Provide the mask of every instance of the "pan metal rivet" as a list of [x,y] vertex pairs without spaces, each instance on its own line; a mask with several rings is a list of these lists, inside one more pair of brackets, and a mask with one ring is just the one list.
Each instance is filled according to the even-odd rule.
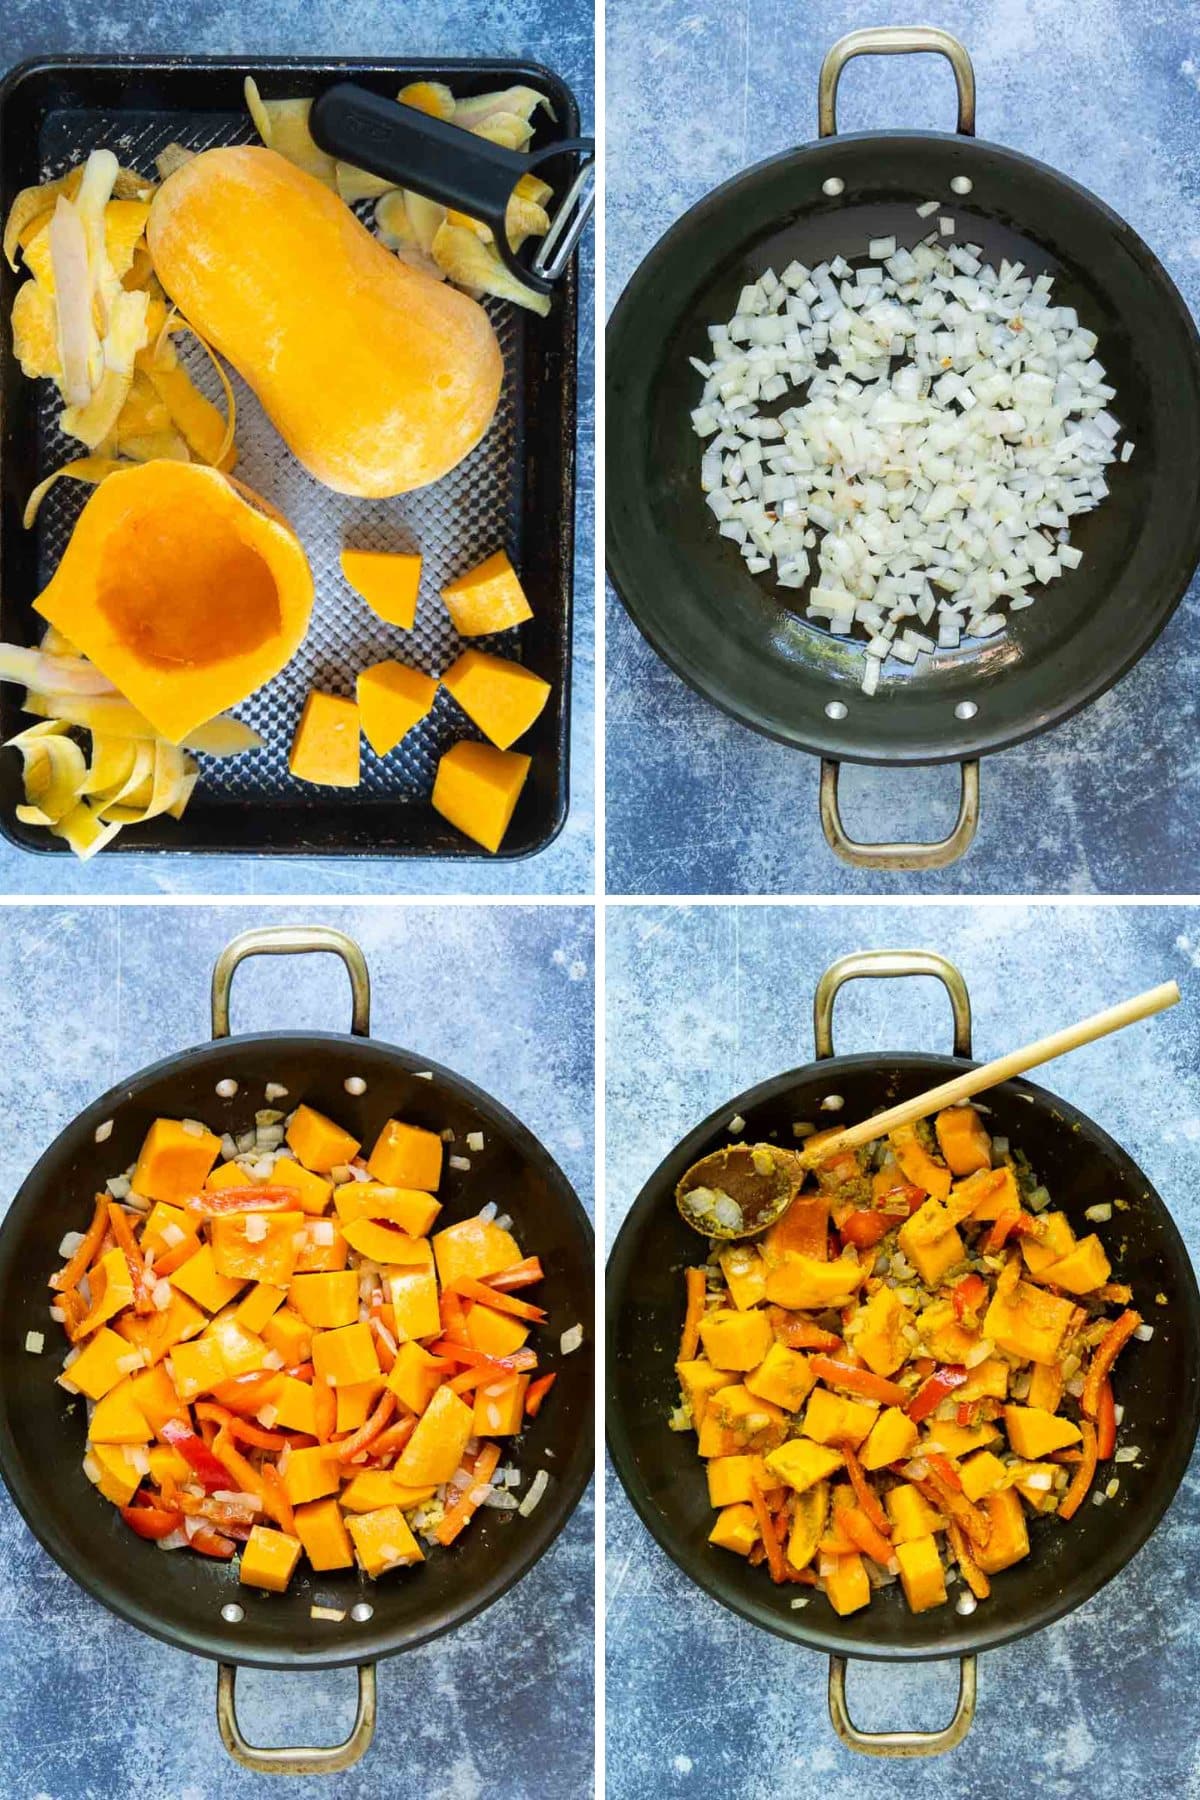
[[832,700],[826,704],[824,710],[827,717],[835,721],[840,721],[846,718],[848,709],[845,703],[839,700]]
[[221,1609],[221,1616],[227,1623],[234,1624],[242,1622],[245,1616],[243,1607],[234,1601],[224,1605]]
[[822,184],[822,192],[829,197],[836,197],[844,193],[845,183],[841,178],[834,176],[826,179]]
[[216,1094],[223,1099],[231,1099],[237,1095],[239,1083],[233,1078],[224,1078],[216,1084]]
[[966,721],[974,718],[978,711],[978,704],[969,700],[965,700],[958,703],[954,709],[956,718]]
[[360,1601],[351,1608],[351,1619],[358,1623],[365,1623],[373,1617],[374,1609],[370,1602]]
[[974,184],[970,177],[963,175],[958,175],[951,178],[950,187],[955,194],[964,195],[971,193]]

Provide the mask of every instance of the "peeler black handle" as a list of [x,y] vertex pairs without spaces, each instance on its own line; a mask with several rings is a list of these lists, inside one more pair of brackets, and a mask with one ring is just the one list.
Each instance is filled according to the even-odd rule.
[[[314,141],[327,153],[480,221],[490,227],[497,250],[515,275],[537,291],[549,294],[577,241],[592,207],[580,193],[582,177],[591,170],[592,139],[559,140],[528,154],[513,152],[453,124],[345,81],[326,90],[314,102],[308,123]],[[582,164],[570,194],[552,225],[545,248],[555,248],[553,267],[522,261],[509,247],[505,223],[507,205],[519,178],[541,164],[563,156],[579,157]],[[570,221],[565,218],[569,204],[578,207]],[[567,231],[556,230],[561,218]]]

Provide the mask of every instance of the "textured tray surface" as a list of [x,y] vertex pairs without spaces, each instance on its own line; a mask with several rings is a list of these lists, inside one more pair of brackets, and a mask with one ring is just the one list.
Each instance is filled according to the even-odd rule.
[[[311,564],[317,592],[307,640],[285,670],[235,711],[266,740],[263,751],[224,761],[205,759],[195,803],[261,802],[300,809],[312,804],[313,789],[288,774],[288,751],[305,697],[312,687],[352,696],[358,670],[389,657],[437,675],[450,665],[461,647],[438,593],[445,582],[506,546],[519,567],[523,436],[520,401],[524,383],[526,318],[507,302],[486,302],[504,354],[505,383],[498,413],[482,444],[442,481],[415,493],[379,502],[342,496],[315,482],[290,453],[247,386],[230,372],[237,399],[238,476],[280,509],[298,532]],[[230,113],[155,113],[65,108],[48,113],[38,143],[44,178],[56,176],[101,145],[113,149],[124,166],[154,176],[156,154],[173,141],[194,150],[259,140],[249,117]],[[379,757],[362,741],[362,784],[337,796],[347,808],[427,805],[438,758],[457,738],[480,735],[441,688],[433,710],[386,758]],[[415,629],[405,633],[380,621],[340,574],[339,552],[345,543],[357,548],[422,551],[423,569]],[[40,582],[49,581],[90,490],[75,482],[60,482],[49,493],[37,519]],[[57,430],[60,399],[49,383],[39,383],[38,479],[81,451]],[[188,337],[178,341],[182,359],[202,390],[223,407],[219,383],[203,349]],[[520,631],[472,642],[520,660]]]

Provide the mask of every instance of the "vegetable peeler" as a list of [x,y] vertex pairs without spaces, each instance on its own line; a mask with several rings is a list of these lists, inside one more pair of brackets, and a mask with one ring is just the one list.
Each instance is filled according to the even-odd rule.
[[[549,294],[568,264],[591,215],[595,199],[594,139],[586,138],[561,139],[524,154],[498,146],[460,127],[346,81],[328,88],[313,104],[308,126],[315,141],[325,152],[478,220],[490,227],[497,251],[514,275],[537,292]],[[547,233],[527,260],[509,246],[505,220],[508,201],[521,177],[565,157],[575,172]]]

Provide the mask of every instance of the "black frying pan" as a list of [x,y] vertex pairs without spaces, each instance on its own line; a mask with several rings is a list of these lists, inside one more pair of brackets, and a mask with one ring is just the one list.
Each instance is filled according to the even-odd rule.
[[[974,83],[967,52],[945,32],[889,30],[856,32],[833,47],[821,71],[821,140],[757,165],[705,197],[670,230],[641,265],[614,310],[607,345],[607,554],[612,579],[633,620],[659,654],[693,687],[753,729],[824,757],[821,813],[831,847],[852,863],[906,868],[943,866],[968,848],[978,815],[978,756],[1008,747],[1065,719],[1109,689],[1151,645],[1184,594],[1200,556],[1200,337],[1177,290],[1151,251],[1114,212],[1074,182],[1016,151],[974,139]],[[699,486],[700,443],[689,422],[702,385],[687,358],[710,355],[706,326],[730,318],[742,285],[797,258],[810,266],[839,254],[862,262],[870,238],[892,234],[909,247],[930,229],[914,206],[937,197],[957,224],[956,239],[1055,276],[1055,296],[1099,336],[1098,354],[1118,395],[1109,405],[1136,446],[1131,463],[1109,469],[1110,498],[1071,528],[1084,559],[1033,607],[1013,615],[1006,633],[910,666],[889,662],[874,698],[861,695],[864,648],[803,617],[805,599],[748,572],[735,544],[720,538]],[[836,767],[840,760],[911,765],[955,760],[963,764],[963,809],[951,838],[936,846],[857,846],[845,836],[836,807]],[[839,71],[854,54],[935,49],[951,58],[959,88],[959,134],[866,132],[835,137],[834,102]],[[950,186],[963,176],[973,185],[965,197]]]
[[[368,969],[357,945],[332,929],[268,928],[239,936],[218,959],[213,982],[213,1041],[151,1066],[95,1101],[62,1132],[25,1181],[0,1228],[0,1471],[28,1525],[64,1570],[111,1611],[169,1644],[219,1660],[218,1720],[227,1749],[250,1767],[295,1774],[342,1770],[364,1754],[374,1725],[374,1660],[421,1644],[477,1614],[525,1575],[561,1531],[586,1486],[593,1462],[592,1231],[580,1203],[555,1161],[517,1119],[478,1088],[416,1054],[370,1040]],[[304,1100],[334,1116],[367,1145],[393,1114],[437,1131],[482,1131],[486,1144],[465,1175],[447,1168],[441,1185],[442,1224],[476,1213],[487,1198],[512,1215],[520,1241],[545,1267],[543,1358],[559,1375],[551,1396],[523,1434],[515,1453],[528,1480],[539,1467],[551,1472],[550,1486],[530,1518],[483,1511],[451,1552],[431,1554],[419,1568],[373,1582],[347,1570],[315,1575],[303,1561],[286,1594],[262,1594],[238,1583],[236,1569],[183,1551],[165,1554],[130,1533],[113,1507],[96,1496],[81,1469],[85,1435],[79,1407],[55,1384],[64,1348],[48,1315],[48,1275],[62,1262],[57,1246],[66,1231],[82,1227],[101,1179],[131,1163],[154,1116],[195,1117],[235,1134],[251,1126],[268,1080],[288,1087],[288,1106]],[[353,1035],[268,1033],[229,1039],[229,992],[233,971],[247,954],[333,950],[347,963],[354,991]],[[330,1749],[271,1749],[245,1744],[235,1721],[234,1676],[238,1664],[292,1670],[358,1665],[360,1711],[349,1740]],[[585,1326],[584,1347],[565,1358],[558,1353],[559,1335],[577,1321]],[[341,1624],[310,1618],[313,1600],[348,1611]],[[38,1357],[23,1349],[30,1328],[46,1333],[46,1352]],[[227,1076],[240,1082],[236,1099],[219,1100],[214,1085]],[[366,1079],[366,1093],[352,1098],[342,1084],[353,1074]],[[97,1149],[94,1130],[110,1118],[113,1134]],[[354,1621],[349,1610],[365,1601],[374,1611],[366,1621]],[[237,1623],[221,1616],[229,1602],[244,1609]]]
[[[674,1186],[689,1164],[727,1140],[730,1116],[746,1119],[745,1141],[792,1141],[792,1122],[817,1118],[823,1096],[841,1095],[848,1124],[970,1067],[970,1004],[962,975],[942,958],[925,952],[869,952],[842,959],[823,976],[815,1001],[817,1062],[766,1081],[723,1105],[673,1149],[644,1187],[621,1229],[608,1264],[608,1440],[617,1471],[643,1522],[678,1566],[719,1602],[760,1627],[830,1656],[830,1710],[837,1733],[851,1748],[882,1755],[922,1755],[950,1749],[964,1738],[974,1713],[975,1655],[1050,1624],[1091,1597],[1131,1559],[1163,1516],[1186,1469],[1200,1423],[1200,1296],[1184,1244],[1163,1202],[1130,1157],[1095,1124],[1068,1103],[1021,1079],[987,1091],[988,1125],[1025,1152],[1058,1206],[1078,1223],[1087,1207],[1121,1197],[1130,1207],[1101,1229],[1118,1279],[1132,1283],[1135,1303],[1155,1329],[1152,1341],[1132,1343],[1116,1367],[1115,1396],[1125,1409],[1119,1441],[1143,1449],[1140,1464],[1120,1466],[1120,1494],[1101,1508],[1087,1503],[1069,1524],[1030,1520],[1031,1556],[993,1579],[992,1596],[967,1617],[949,1605],[913,1616],[896,1586],[877,1594],[863,1611],[840,1619],[821,1595],[794,1612],[795,1588],[773,1586],[763,1570],[706,1542],[713,1518],[693,1433],[673,1433],[666,1422],[678,1399],[674,1368],[684,1311],[683,1268],[698,1260],[699,1240],[675,1212]],[[936,974],[950,992],[955,1014],[955,1057],[898,1053],[833,1057],[832,1012],[837,991],[849,978]],[[848,1718],[844,1687],[846,1657],[902,1661],[960,1657],[960,1698],[953,1723],[940,1732],[863,1733]]]

